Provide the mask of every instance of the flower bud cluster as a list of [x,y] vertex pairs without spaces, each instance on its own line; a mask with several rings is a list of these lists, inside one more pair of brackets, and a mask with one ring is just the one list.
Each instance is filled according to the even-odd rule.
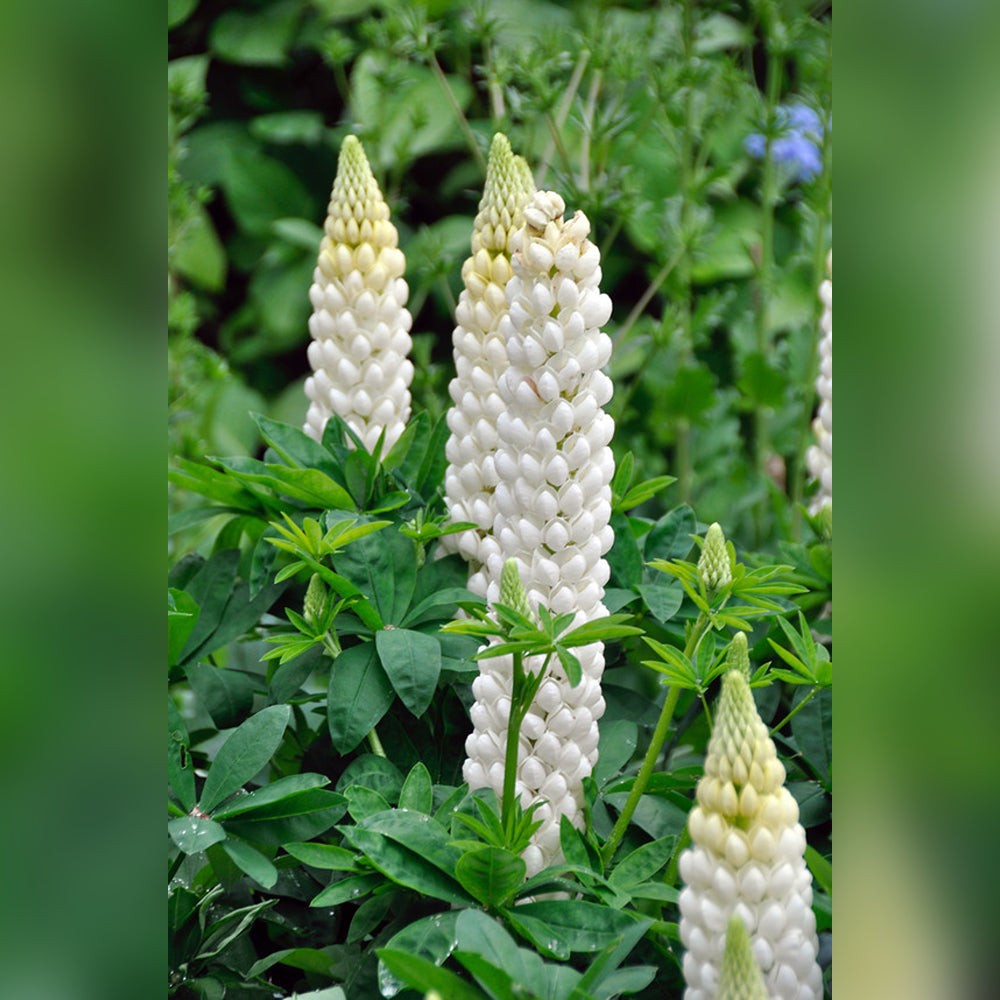
[[785,771],[755,705],[748,681],[740,670],[730,670],[724,676],[718,712],[689,824],[692,846],[680,855],[679,870],[686,885],[679,896],[681,938],[687,950],[682,964],[687,987],[683,1000],[712,1000],[716,998],[728,924],[735,914],[749,931],[752,952],[764,975],[768,993],[772,1000],[821,1000],[823,994],[810,874],[804,860],[806,840],[795,799],[784,785]]
[[493,496],[498,480],[494,459],[497,441],[496,420],[505,407],[498,392],[498,380],[507,367],[507,352],[499,321],[508,312],[504,289],[513,272],[510,261],[510,239],[523,222],[523,209],[535,189],[526,161],[512,153],[507,137],[497,132],[491,144],[485,188],[476,218],[471,243],[472,255],[465,261],[462,271],[464,287],[457,306],[453,340],[456,375],[448,387],[453,404],[445,417],[451,434],[446,445],[445,501],[452,521],[474,522],[478,528],[442,538],[442,548],[460,552],[470,564],[469,589],[483,597],[486,592],[485,562],[489,551],[497,551],[491,536],[496,511]]
[[393,446],[401,434],[411,411],[409,387],[414,369],[409,357],[412,317],[405,307],[409,289],[403,277],[406,257],[398,247],[398,232],[389,220],[389,212],[359,140],[352,134],[343,141],[314,279],[309,294],[314,310],[308,325],[313,338],[307,353],[314,374],[305,381],[305,392],[311,401],[303,430],[318,441],[331,414],[339,414],[371,452],[385,428],[385,452]]
[[747,930],[741,919],[734,914],[728,925],[717,994],[715,1000],[770,1000],[759,965],[753,955]]
[[[496,601],[505,559],[515,559],[532,607],[543,604],[553,613],[575,613],[575,625],[607,614],[601,600],[610,570],[603,556],[612,545],[610,482],[615,468],[610,443],[615,423],[602,409],[613,393],[610,379],[600,370],[609,360],[612,342],[599,328],[610,319],[611,300],[599,291],[599,250],[588,239],[590,224],[580,211],[566,222],[563,199],[551,192],[538,192],[524,211],[525,226],[511,240],[513,276],[505,286],[509,312],[500,320],[499,333],[506,342],[509,365],[496,385],[502,408],[497,417],[495,515],[492,545],[486,560],[487,599]],[[584,676],[574,687],[554,660],[521,727],[516,791],[524,806],[543,801],[534,818],[544,821],[524,855],[529,874],[559,858],[559,824],[561,815],[582,826],[582,781],[597,760],[598,721],[606,707],[599,687],[604,664],[601,642],[575,649]],[[480,675],[473,684],[475,698],[464,775],[471,787],[489,786],[502,794],[504,751],[512,685],[512,665],[509,657],[482,660]]]
[[819,482],[819,489],[812,501],[811,512],[815,514],[827,503],[832,507],[832,376],[833,372],[832,351],[832,250],[827,259],[828,278],[820,284],[819,297],[824,307],[820,323],[819,372],[816,382],[816,387],[820,402],[818,413],[811,425],[817,442],[807,450],[806,458],[807,466],[812,477]]
[[713,593],[732,582],[732,575],[729,555],[724,534],[720,525],[715,521],[708,529],[697,566],[700,579],[709,593]]

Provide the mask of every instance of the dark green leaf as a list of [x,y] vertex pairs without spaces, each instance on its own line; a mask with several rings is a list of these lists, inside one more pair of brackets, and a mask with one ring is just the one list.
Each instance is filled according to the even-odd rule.
[[832,898],[832,866],[830,862],[811,846],[807,845],[805,852],[805,858],[809,868],[817,882]]
[[788,380],[785,374],[771,367],[761,353],[753,353],[746,356],[743,363],[743,374],[737,383],[741,391],[753,406],[778,407],[783,404]]
[[391,804],[397,803],[403,784],[403,777],[396,765],[386,758],[370,753],[366,753],[359,756],[348,765],[339,778],[335,787],[337,792],[345,792],[350,786],[361,786],[376,792]]
[[345,489],[338,483],[317,469],[299,469],[277,464],[266,463],[250,458],[237,456],[230,458],[213,458],[212,460],[237,475],[240,480],[268,487],[278,493],[317,508],[355,510],[355,504]]
[[278,877],[278,873],[273,863],[266,857],[254,848],[240,840],[230,837],[222,843],[223,849],[238,867],[265,888],[270,888],[274,886]]
[[233,10],[223,11],[213,24],[210,36],[210,45],[214,53],[221,59],[240,64],[258,66],[282,66],[288,62],[286,53],[292,44],[302,8],[298,2],[292,0],[251,11]]
[[412,851],[450,877],[454,877],[456,866],[463,853],[460,849],[451,845],[447,832],[440,824],[425,814],[407,811],[391,810],[366,819],[359,825],[364,829],[388,837]]
[[[423,958],[439,966],[449,956],[456,945],[456,925],[460,910],[451,910],[430,915],[412,923],[394,935],[387,943],[388,948]],[[403,982],[392,975],[380,960],[379,965],[379,980],[383,996],[392,997],[404,986]]]
[[523,905],[504,910],[503,915],[508,924],[520,935],[529,942],[543,955],[563,961],[568,959],[572,950],[569,941],[561,935],[559,928],[549,926],[544,920],[523,911]]
[[679,609],[683,601],[684,593],[682,585],[677,581],[667,584],[657,583],[639,584],[636,588],[646,606],[656,619],[664,623],[670,621]]
[[[509,973],[490,962],[477,953],[456,949],[453,956],[474,978],[487,993],[492,1000],[521,1000],[523,993],[521,989],[515,989],[513,978]],[[534,982],[533,987],[537,988],[538,983]]]
[[465,853],[459,858],[455,868],[456,877],[463,887],[483,905],[491,909],[503,904],[525,879],[526,865],[522,858],[498,847],[485,846]]
[[230,734],[220,748],[209,770],[202,793],[201,809],[208,813],[253,777],[268,763],[280,744],[290,716],[290,708],[286,705],[268,707],[252,716]]
[[627,913],[582,900],[545,900],[522,904],[516,908],[517,917],[522,921],[527,917],[541,922],[568,944],[572,952],[593,952],[605,948],[632,926],[635,918]]
[[691,536],[696,530],[696,519],[691,506],[684,504],[673,509],[656,522],[645,537],[643,557],[647,563],[655,559],[685,559],[694,543]]
[[177,818],[168,822],[168,831],[178,848],[186,854],[192,854],[207,850],[210,846],[226,839],[226,832],[221,825],[210,819],[202,817],[185,816]]
[[606,557],[610,566],[614,584],[628,589],[634,584],[640,582],[642,575],[642,557],[635,537],[632,531],[629,518],[623,514],[617,513],[612,515],[610,523],[614,533],[615,542]]
[[385,624],[399,624],[407,609],[413,594],[416,575],[414,544],[393,528],[388,528],[355,542],[339,556],[337,563],[338,572],[373,600]]
[[344,651],[333,663],[328,698],[328,722],[333,744],[339,753],[346,754],[353,750],[379,722],[391,705],[395,696],[391,683],[378,661],[377,651],[374,642],[365,642]]
[[172,698],[168,696],[168,781],[185,812],[190,812],[196,801],[196,795],[193,764],[190,755],[190,740],[182,717]]
[[200,612],[198,604],[189,594],[182,590],[172,588],[168,590],[173,603],[173,609],[168,612],[168,667],[173,666],[192,631],[197,623]]
[[380,661],[396,692],[404,704],[414,716],[419,717],[425,712],[434,696],[441,668],[441,649],[437,640],[432,636],[408,629],[390,627],[375,634],[375,642]]
[[423,763],[418,761],[411,769],[406,778],[399,796],[399,808],[412,810],[427,814],[431,814],[433,807],[433,788],[431,776],[427,768]]
[[352,786],[345,790],[348,801],[348,811],[351,817],[357,823],[369,817],[390,809],[390,805],[382,796],[368,788],[360,786]]
[[322,787],[329,784],[329,778],[319,774],[304,773],[291,775],[277,780],[264,787],[236,799],[214,813],[215,819],[223,819],[242,814],[263,810],[273,804],[303,791]]
[[626,890],[647,881],[669,862],[676,842],[676,836],[669,836],[662,839],[643,845],[632,852],[616,865],[609,878],[611,884]]
[[629,720],[620,719],[609,723],[602,723],[599,730],[598,760],[593,772],[593,778],[600,787],[614,776],[618,774],[631,759],[636,749],[637,741],[637,725]]
[[310,903],[310,907],[333,907],[348,901],[354,901],[365,895],[385,881],[379,873],[368,873],[357,875],[350,875],[332,884],[317,895]]
[[[821,778],[828,790],[831,782],[832,742],[832,695],[829,689],[822,689],[791,718],[792,732],[800,750],[808,763]],[[802,702],[810,693],[801,687],[793,699],[793,708]]]
[[[641,797],[632,818],[631,822],[655,839],[661,839],[670,835],[679,836],[687,821],[687,813],[668,799],[647,793]],[[626,793],[605,794],[605,801],[620,811],[628,797]]]
[[290,843],[283,845],[284,849],[295,858],[312,867],[328,870],[349,871],[358,871],[358,858],[355,853],[334,845],[311,843]]
[[251,417],[257,425],[263,438],[287,464],[307,469],[312,468],[318,470],[336,481],[339,477],[339,467],[330,454],[322,445],[298,428],[277,421],[256,413],[251,413]]
[[376,951],[381,963],[396,977],[406,984],[424,993],[435,991],[449,1000],[484,1000],[484,994],[448,970],[439,967],[432,962],[418,956],[388,948],[381,948]]
[[446,875],[422,856],[404,847],[395,841],[375,831],[356,826],[352,827],[339,827],[347,841],[359,850],[364,852],[372,866],[396,883],[419,893],[457,905],[473,905],[474,901],[452,877]]
[[255,686],[253,681],[244,674],[236,671],[217,668],[206,664],[191,664],[184,671],[199,700],[219,729],[231,728],[239,724],[252,709]]

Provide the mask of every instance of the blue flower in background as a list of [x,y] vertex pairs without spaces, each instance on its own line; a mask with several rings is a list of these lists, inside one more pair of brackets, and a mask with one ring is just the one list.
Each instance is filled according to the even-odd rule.
[[[792,180],[807,181],[818,175],[823,167],[820,145],[823,135],[823,127],[817,111],[803,104],[780,105],[776,110],[778,133],[771,146],[775,162],[786,167]],[[744,149],[754,159],[763,159],[766,149],[766,139],[763,134],[753,133],[744,139]]]

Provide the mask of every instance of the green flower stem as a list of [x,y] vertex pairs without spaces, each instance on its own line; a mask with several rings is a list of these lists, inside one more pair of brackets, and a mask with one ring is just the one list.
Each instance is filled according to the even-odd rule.
[[514,654],[514,685],[506,740],[504,778],[501,814],[502,822],[505,834],[508,840],[512,837],[515,811],[515,793],[518,758],[520,725],[524,714],[518,710],[521,693],[519,679],[523,677],[522,654]]
[[430,51],[428,55],[430,67],[439,83],[456,117],[464,135],[467,143],[485,176],[487,165],[485,156],[479,145],[468,121],[460,105],[434,52]]
[[[602,850],[602,860],[606,869],[618,847],[653,772],[668,731],[681,689],[675,684],[669,690],[642,765],[624,806],[612,831]],[[689,658],[695,655],[701,639],[710,626],[710,618],[701,612],[685,646],[684,655]]]
[[[586,66],[590,58],[590,52],[584,48],[579,55],[565,90],[554,120],[549,112],[545,116],[552,133],[536,176],[536,184],[538,188],[542,187],[558,142],[561,146],[559,131],[564,124],[581,81]],[[571,172],[563,149],[564,166]]]
[[375,726],[369,732],[367,737],[372,751],[375,755],[387,759],[387,755],[379,738]]
[[[763,166],[760,258],[758,272],[757,349],[763,359],[767,359],[770,353],[770,309],[773,290],[773,249],[774,213],[777,200],[777,178],[772,146],[775,115],[781,89],[782,56],[770,35],[772,26],[767,24],[768,43],[766,106],[767,136]],[[753,410],[754,457],[756,471],[762,479],[767,475],[767,459],[770,448],[769,414],[766,406],[758,403]],[[766,498],[757,503],[755,511],[756,532],[758,543],[764,538],[764,522],[767,515],[768,503]]]
[[771,729],[769,735],[773,737],[777,733],[819,692],[820,686],[815,686],[805,698],[793,709],[786,716],[783,720]]
[[634,324],[656,292],[683,257],[684,251],[680,249],[667,261],[651,282],[612,339],[614,347],[619,344]]

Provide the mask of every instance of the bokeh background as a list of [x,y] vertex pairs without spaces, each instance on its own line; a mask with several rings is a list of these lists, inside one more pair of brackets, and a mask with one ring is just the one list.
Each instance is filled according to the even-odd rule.
[[[0,373],[5,405],[2,620],[4,697],[0,700],[4,801],[0,964],[11,995],[41,999],[158,995],[164,953],[160,850],[150,848],[162,827],[162,564],[164,420],[170,389],[162,271],[168,230],[163,194],[163,66],[169,52],[160,12],[109,0],[88,4],[6,5],[0,13],[0,164],[0,271],[6,355]],[[840,2],[837,21],[837,469],[838,806],[835,813],[838,988],[851,997],[989,996],[997,975],[992,932],[999,881],[996,857],[999,681],[995,624],[1000,550],[997,373],[1000,314],[997,305],[1000,124],[995,116],[997,8],[988,0],[946,5]]]

